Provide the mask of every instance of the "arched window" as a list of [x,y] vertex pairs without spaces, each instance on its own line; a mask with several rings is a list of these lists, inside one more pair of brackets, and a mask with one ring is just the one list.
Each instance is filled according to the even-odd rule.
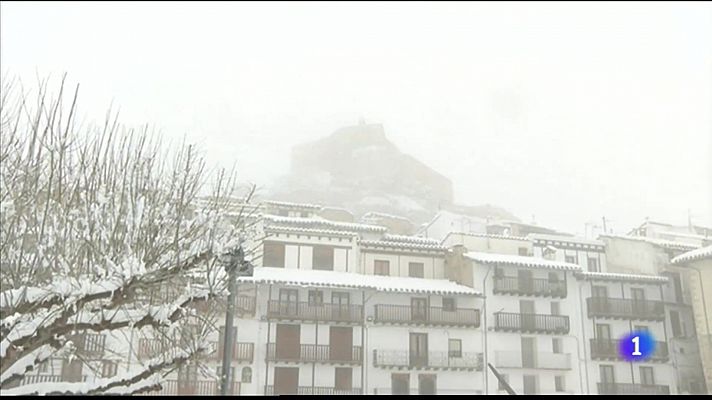
[[251,383],[252,377],[252,371],[251,367],[244,367],[242,370],[241,382],[244,383]]

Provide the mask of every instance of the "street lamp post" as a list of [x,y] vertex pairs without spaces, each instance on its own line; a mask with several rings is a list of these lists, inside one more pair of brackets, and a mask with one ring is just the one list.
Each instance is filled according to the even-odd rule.
[[221,384],[221,395],[226,396],[232,383],[230,380],[231,373],[231,364],[233,353],[233,344],[235,340],[233,333],[233,326],[236,298],[238,289],[237,284],[237,276],[252,276],[252,265],[244,260],[244,252],[242,246],[243,240],[241,239],[237,248],[232,251],[228,254],[229,260],[225,265],[226,272],[228,273],[228,293],[225,322],[225,328],[223,348],[223,355]]

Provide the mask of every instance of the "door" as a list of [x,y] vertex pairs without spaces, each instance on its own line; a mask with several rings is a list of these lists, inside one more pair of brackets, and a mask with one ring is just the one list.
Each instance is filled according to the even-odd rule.
[[83,366],[83,362],[79,359],[75,359],[68,363],[67,359],[63,360],[61,373],[62,381],[69,382],[79,382],[83,380],[82,373]]
[[594,310],[601,312],[609,312],[608,301],[607,303],[608,296],[608,292],[607,287],[603,286],[592,286],[592,305]]
[[349,320],[350,301],[350,297],[349,293],[345,292],[332,292],[332,318],[335,320]]
[[396,395],[400,394],[402,395],[406,395],[410,394],[409,385],[409,374],[395,373],[391,375],[391,394]]
[[537,376],[533,375],[524,375],[523,378],[523,394],[537,394]]
[[614,370],[612,365],[600,365],[599,368],[601,384],[602,388],[599,390],[599,394],[610,394],[615,393],[615,381]]
[[278,359],[297,360],[300,358],[300,325],[294,325],[278,324],[276,328],[276,356]]
[[633,299],[632,306],[634,314],[647,314],[649,310],[646,310],[645,297],[645,293],[643,289],[639,288],[631,288],[631,294]]
[[427,366],[428,362],[428,350],[427,333],[410,333],[410,366]]
[[342,327],[330,326],[330,344],[329,348],[330,354],[330,360],[339,361],[352,361],[353,333],[353,327]]
[[536,329],[535,307],[534,302],[529,300],[520,300],[520,319],[521,329],[526,331],[527,330],[531,331]]
[[299,368],[287,367],[274,367],[274,395],[297,394],[299,377]]
[[428,321],[428,302],[427,298],[411,298],[411,321]]
[[419,384],[418,391],[419,395],[436,395],[436,375],[432,374],[421,374],[418,376]]
[[639,369],[641,382],[642,385],[650,386],[655,385],[654,372],[652,367],[645,367],[641,366]]
[[[223,360],[225,337],[225,326],[221,326],[219,332],[218,352],[215,355],[219,360]],[[233,345],[232,352],[232,358],[236,358],[237,348],[237,327],[232,327],[232,341]]]
[[279,296],[279,314],[283,316],[296,316],[298,311],[298,290],[294,289],[280,289]]
[[197,384],[197,366],[182,366],[178,371],[178,382],[177,395],[192,395],[196,394]]
[[596,330],[595,334],[597,346],[594,350],[600,355],[615,355],[617,351],[615,343],[611,338],[610,325],[606,324],[596,324]]
[[521,344],[522,368],[536,368],[536,338],[530,337],[521,337]]
[[518,270],[518,291],[521,293],[533,293],[533,284],[532,271],[526,270]]
[[353,372],[352,368],[346,368],[336,367],[335,370],[335,389],[337,390],[350,391],[352,388],[352,384]]

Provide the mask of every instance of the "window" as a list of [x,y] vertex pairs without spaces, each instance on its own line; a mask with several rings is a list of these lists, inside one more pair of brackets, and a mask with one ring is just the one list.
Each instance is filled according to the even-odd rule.
[[409,263],[409,277],[424,278],[424,264],[422,263]]
[[334,266],[334,251],[333,247],[325,246],[313,246],[313,263],[312,268],[315,270],[333,270]]
[[576,264],[577,262],[577,257],[574,255],[565,255],[565,261],[568,263]]
[[551,315],[560,315],[560,303],[558,302],[551,302]]
[[118,366],[116,362],[114,361],[109,361],[106,360],[102,361],[102,377],[105,378],[110,378],[115,376],[117,372],[117,368]]
[[302,218],[307,218],[309,217],[309,213],[307,212],[301,212],[300,215]]
[[389,270],[389,261],[385,260],[375,260],[374,269],[374,273],[375,275],[388,276],[390,275]]
[[241,374],[241,382],[244,383],[251,383],[252,381],[252,371],[251,367],[243,367]]
[[462,344],[460,339],[449,339],[449,347],[448,345],[449,350],[448,353],[450,358],[461,358],[462,356]]
[[456,300],[453,298],[443,298],[442,301],[442,307],[443,311],[449,311],[451,312],[456,310]]
[[310,290],[308,293],[308,305],[311,306],[321,306],[323,303],[323,292],[319,290]]
[[682,288],[681,278],[679,273],[673,272],[675,273],[671,273],[671,274],[673,281],[673,285],[675,293],[675,298],[677,303],[684,303]]
[[555,391],[558,392],[564,392],[565,390],[565,383],[564,376],[556,376],[555,379]]
[[285,245],[282,243],[268,242],[264,242],[263,266],[270,267],[285,268]]
[[634,328],[637,331],[649,331],[649,327],[648,326],[640,325],[635,325]]
[[521,256],[528,256],[529,254],[529,252],[527,248],[525,247],[519,247],[518,250],[518,254]]
[[553,338],[552,341],[552,349],[553,353],[559,354],[562,353],[562,339],[560,338]]
[[674,337],[680,337],[684,336],[683,333],[681,325],[679,312],[675,311],[670,311],[670,318],[672,329],[673,338]]
[[599,263],[598,264],[598,259],[589,257],[588,260],[588,271],[591,272],[600,272]]
[[644,385],[655,385],[654,372],[652,367],[645,367],[641,366],[639,369],[640,373],[641,384]]
[[[498,380],[498,390],[500,390],[507,391],[503,382]],[[502,379],[504,382],[509,383],[509,379],[508,375],[504,374],[502,374]]]

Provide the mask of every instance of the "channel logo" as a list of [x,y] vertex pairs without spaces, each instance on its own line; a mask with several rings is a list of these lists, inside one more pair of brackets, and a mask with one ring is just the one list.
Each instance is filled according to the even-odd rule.
[[646,361],[655,354],[656,348],[656,342],[652,334],[647,331],[633,331],[619,340],[618,349],[620,357],[627,361],[634,362]]

